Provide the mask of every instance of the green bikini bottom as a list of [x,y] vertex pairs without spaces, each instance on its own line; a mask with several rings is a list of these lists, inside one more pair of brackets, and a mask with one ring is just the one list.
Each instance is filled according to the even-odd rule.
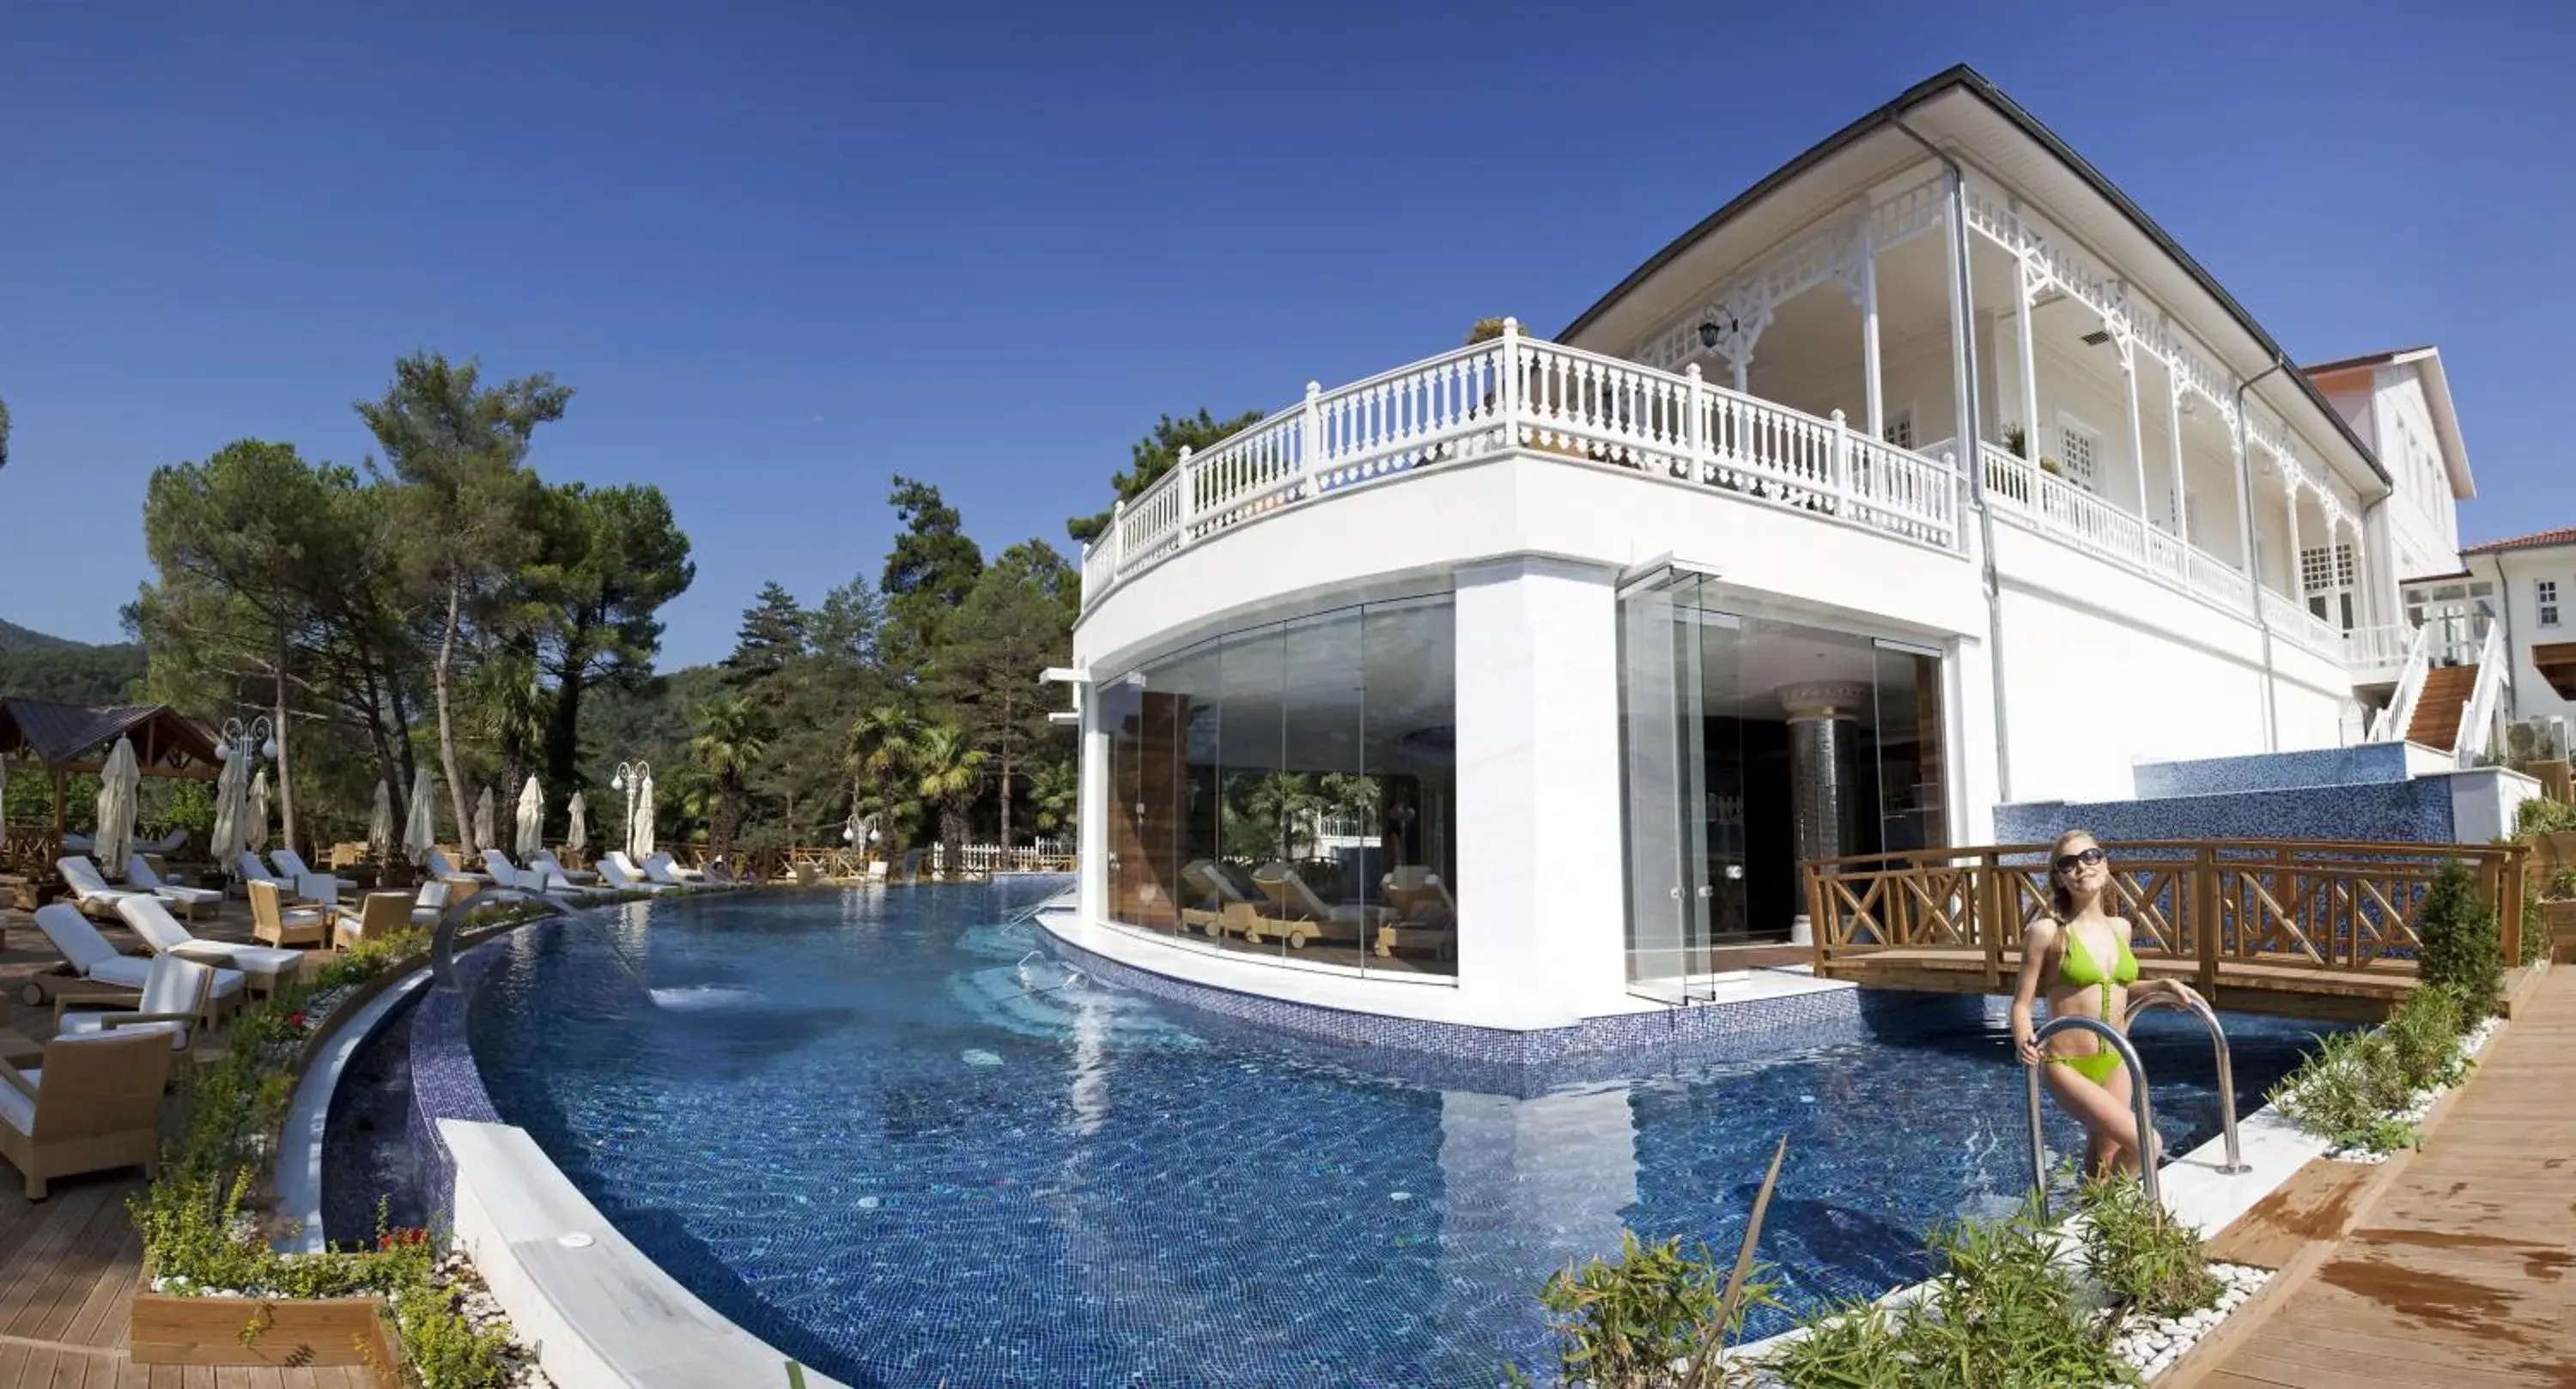
[[2096,1085],[2107,1087],[2108,1078],[2121,1067],[2121,1059],[2117,1052],[2105,1049],[2089,1055],[2068,1057],[2053,1057],[2048,1060],[2050,1064],[2067,1066]]

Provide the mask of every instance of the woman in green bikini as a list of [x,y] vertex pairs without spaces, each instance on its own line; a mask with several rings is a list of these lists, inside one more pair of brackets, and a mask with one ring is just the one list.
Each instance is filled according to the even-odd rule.
[[2022,1064],[2038,1066],[2058,1105],[2081,1121],[2088,1135],[2088,1167],[2095,1172],[2137,1172],[2142,1154],[2132,1110],[2132,1080],[2115,1051],[2093,1033],[2070,1029],[2051,1037],[2045,1055],[2036,1043],[2032,1004],[2044,981],[2050,1017],[2088,1016],[2127,1031],[2130,1003],[2164,995],[2191,1003],[2198,995],[2176,980],[2139,981],[2129,921],[2106,914],[2110,871],[2104,851],[2088,832],[2077,830],[2062,834],[2052,855],[2049,915],[2034,920],[2024,935],[2021,967],[2010,1014],[2012,1035]]

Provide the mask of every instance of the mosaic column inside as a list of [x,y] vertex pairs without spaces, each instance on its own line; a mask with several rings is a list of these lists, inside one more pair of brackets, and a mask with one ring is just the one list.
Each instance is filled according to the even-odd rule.
[[[1787,714],[1790,731],[1792,805],[1795,852],[1800,862],[1844,855],[1856,846],[1859,787],[1854,770],[1858,721],[1870,698],[1870,686],[1857,682],[1816,682],[1784,686],[1775,693]],[[1813,926],[1804,909],[1796,917],[1792,939],[1805,943]]]

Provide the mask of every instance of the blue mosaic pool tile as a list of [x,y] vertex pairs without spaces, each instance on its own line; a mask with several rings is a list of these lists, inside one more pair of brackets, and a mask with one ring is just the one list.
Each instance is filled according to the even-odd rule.
[[2046,843],[2068,828],[2083,828],[2108,841],[2179,839],[2284,839],[2430,843],[2452,843],[2451,793],[2448,778],[2170,797],[2153,800],[2078,803],[2034,802],[1998,806],[1994,815],[1999,843]]
[[2241,756],[2138,764],[2133,770],[2135,796],[2141,799],[2213,795],[2225,793],[2392,783],[2408,780],[2407,746],[2390,742]]
[[493,1123],[502,1122],[487,1092],[467,1040],[466,1021],[471,991],[502,958],[511,938],[506,935],[465,952],[455,961],[459,989],[444,989],[433,984],[417,1004],[410,1035],[412,1094],[410,1145],[414,1158],[415,1196],[443,1223],[454,1208],[455,1163],[435,1121],[444,1118]]

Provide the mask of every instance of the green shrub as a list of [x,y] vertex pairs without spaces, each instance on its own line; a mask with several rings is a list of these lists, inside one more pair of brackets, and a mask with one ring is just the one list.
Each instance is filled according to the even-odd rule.
[[1834,1302],[1801,1323],[1806,1333],[1769,1357],[1767,1367],[1788,1389],[1907,1389],[1915,1383],[1913,1357],[1893,1316],[1865,1298]]
[[2093,1235],[2085,1250],[2085,1266],[2090,1277],[2126,1309],[2152,1318],[2174,1318],[2214,1305],[2222,1286],[2210,1269],[2200,1236],[2147,1196],[2138,1181],[2116,1176],[2084,1184],[2079,1200]]
[[2576,900],[2576,865],[2563,865],[2554,869],[2549,876],[2545,895],[2546,899],[2561,901]]
[[1898,1335],[1916,1370],[1913,1383],[1932,1389],[2000,1389],[2004,1386],[2128,1384],[2134,1382],[2132,1371],[2110,1351],[2110,1324],[2088,1314],[2069,1271],[2055,1260],[2059,1236],[2038,1218],[2036,1206],[2028,1204],[2012,1219],[2000,1222],[1957,1222],[1934,1229],[1926,1242],[1941,1265],[1943,1281],[1937,1297],[1909,1305],[1898,1315]]
[[2382,1120],[2410,1103],[2416,1087],[2408,1084],[2394,1044],[2383,1031],[2374,1030],[2329,1034],[2267,1097],[2292,1122],[2347,1147],[2369,1147],[2375,1136],[2383,1135]]
[[[2526,967],[2534,965],[2550,957],[2552,933],[2544,906],[2544,896],[2537,875],[2526,874],[2520,939],[2519,964]],[[2569,874],[2569,870],[2561,869],[2560,874]]]
[[2576,804],[2543,797],[2536,797],[2520,802],[2516,816],[2516,838],[2526,838],[2535,834],[2576,831]]
[[1771,1284],[1750,1283],[1728,1316],[1722,1311],[1728,1272],[1704,1245],[1686,1251],[1680,1238],[1649,1244],[1623,1229],[1621,1250],[1615,1259],[1596,1259],[1551,1275],[1540,1300],[1555,1317],[1565,1377],[1602,1389],[1646,1389],[1650,1386],[1716,1384],[1718,1353],[1738,1333],[1751,1306],[1770,1303]]
[[2476,1024],[2491,1013],[2501,988],[2504,965],[2494,910],[2480,899],[2476,882],[2466,865],[2452,860],[2437,873],[2417,918],[2419,980],[2425,984],[2454,990],[2465,1005],[2463,1027]]
[[2398,1081],[2411,1094],[2424,1089],[2456,1083],[2465,1069],[2460,1043],[2468,1010],[2459,995],[2444,986],[2425,984],[2414,990],[2393,1010],[2381,1029],[2387,1038]]

